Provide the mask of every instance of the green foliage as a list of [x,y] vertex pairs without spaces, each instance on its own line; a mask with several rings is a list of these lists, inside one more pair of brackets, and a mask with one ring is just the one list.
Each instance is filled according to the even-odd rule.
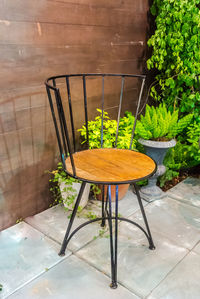
[[25,219],[21,218],[19,218],[16,220],[16,224],[17,224],[23,221]]
[[162,175],[159,179],[160,187],[163,187],[167,181],[169,181],[173,179],[173,178],[178,176],[179,174],[179,172],[177,171],[175,171],[171,169],[166,169],[166,171],[163,176]]
[[[49,180],[49,181],[51,185],[50,190],[53,196],[54,200],[54,204],[63,203],[66,205],[65,210],[69,211],[68,207],[72,205],[77,197],[77,193],[75,189],[73,187],[73,183],[76,182],[81,182],[67,175],[65,171],[64,172],[62,164],[60,161],[57,166],[57,169],[50,172],[49,171],[47,172],[53,175]],[[62,196],[63,193],[61,192],[60,187],[61,182],[65,182],[66,186],[63,190],[68,195],[65,197]],[[79,210],[81,210],[81,207],[79,207]]]
[[[101,146],[101,128],[102,122],[101,117],[102,111],[98,108],[97,111],[100,115],[97,116],[94,121],[89,121],[88,124],[89,141],[90,149],[96,148],[100,148]],[[103,137],[104,147],[107,148],[111,148],[113,145],[115,141],[115,134],[117,127],[117,122],[116,120],[112,120],[108,117],[108,113],[104,111],[103,116],[104,120]],[[81,132],[81,137],[82,135],[83,140],[82,144],[86,142],[86,128],[85,124],[84,124],[81,129],[77,130]]]
[[[124,117],[120,118],[118,136],[117,144],[117,148],[128,149],[130,144],[132,129],[133,129],[134,117],[130,112],[126,112]],[[104,123],[103,130],[103,148],[111,148],[115,146],[116,135],[117,127],[117,121],[112,119],[108,115],[108,113],[104,111],[103,116],[104,120],[103,125]],[[101,147],[101,133],[102,119],[101,121],[102,110],[98,109],[97,108],[97,112],[101,115],[96,116],[94,120],[88,122],[88,126],[89,142],[90,149],[99,148]],[[82,145],[86,142],[87,138],[86,133],[86,128],[85,124],[77,131],[80,131],[83,140]],[[133,140],[132,149],[135,149],[135,140]]]
[[94,198],[97,198],[97,194],[98,196],[101,192],[101,190],[98,185],[94,184],[91,184],[91,191],[93,192]]
[[92,212],[93,211],[89,211],[85,214],[84,215],[85,217],[91,220],[93,220],[97,218],[97,215]]
[[198,124],[195,122],[189,126],[187,133],[187,137],[188,147],[187,146],[188,153],[191,159],[192,160],[196,161],[198,165],[200,162],[200,124]]
[[198,92],[199,86],[196,75],[200,74],[200,49],[199,45],[200,39],[200,15],[199,8],[200,0],[154,0],[153,6],[151,8],[151,12],[156,18],[156,28],[155,32],[148,41],[148,46],[152,48],[152,56],[147,62],[148,69],[157,69],[158,71],[156,78],[158,82],[151,90],[151,96],[157,100],[164,100],[166,104],[172,107],[178,106],[180,108],[180,112],[185,114],[193,111],[195,120],[200,124],[200,93]]
[[1,285],[0,283],[0,291],[2,291],[3,287],[2,283]]
[[190,124],[194,114],[189,114],[182,118],[178,120],[178,115],[179,111],[178,109],[172,112],[167,109],[165,104],[161,104],[157,107],[146,105],[145,116],[141,115],[140,121],[137,122],[136,129],[136,134],[143,139],[158,140],[164,141],[165,140],[169,140],[175,137],[179,134]]
[[[179,175],[179,171],[181,170],[188,169],[199,164],[200,162],[200,151],[199,147],[195,147],[196,143],[193,141],[197,138],[196,137],[195,135],[194,139],[190,139],[190,143],[182,143],[178,141],[175,147],[170,149],[167,153],[164,160],[164,164],[166,167],[166,171],[164,175],[159,178],[161,188],[162,187],[163,187],[166,181],[172,180],[175,177]],[[190,126],[187,134],[190,134],[189,133],[192,129]]]

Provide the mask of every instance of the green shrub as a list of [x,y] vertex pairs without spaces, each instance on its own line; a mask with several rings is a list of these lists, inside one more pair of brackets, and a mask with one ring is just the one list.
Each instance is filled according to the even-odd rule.
[[[175,147],[170,149],[167,153],[164,160],[164,164],[166,167],[166,171],[164,175],[159,178],[161,188],[162,187],[163,187],[166,181],[172,180],[175,177],[179,175],[180,170],[186,170],[199,164],[200,164],[200,153],[199,144],[195,142],[189,143],[182,143],[178,141]],[[192,129],[190,128],[189,128],[188,132]],[[189,141],[192,141],[196,138],[193,139]]]
[[147,62],[148,69],[157,69],[158,73],[156,77],[158,83],[151,88],[151,96],[157,100],[163,100],[168,106],[180,108],[180,112],[184,114],[193,112],[195,120],[200,124],[200,93],[198,92],[199,86],[197,79],[197,75],[200,74],[200,49],[199,45],[200,35],[200,17],[199,8],[200,0],[154,0],[151,12],[155,17],[156,28],[155,32],[148,41],[148,46],[152,48],[152,55]]
[[[118,135],[117,144],[117,148],[125,149],[129,149],[134,120],[134,116],[129,112],[126,112],[124,117],[120,118]],[[110,148],[115,147],[116,136],[117,126],[117,121],[112,119],[108,115],[108,113],[104,111],[103,118],[104,118],[103,135],[103,148]],[[88,122],[89,145],[89,149],[100,148],[101,146],[101,130],[102,122],[101,118],[102,110],[98,109],[97,108],[97,112],[101,115],[96,116],[94,120]],[[82,140],[83,138],[82,144],[86,143],[87,137],[86,132],[86,128],[85,123],[81,128],[77,130],[81,133]],[[135,149],[135,140],[133,140],[132,149]]]
[[200,124],[198,124],[195,122],[189,126],[187,133],[187,139],[188,145],[187,147],[188,153],[191,159],[192,160],[196,161],[197,165],[198,164],[200,163]]

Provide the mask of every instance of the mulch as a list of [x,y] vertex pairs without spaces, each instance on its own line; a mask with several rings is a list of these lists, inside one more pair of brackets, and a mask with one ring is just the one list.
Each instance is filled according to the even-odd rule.
[[167,181],[163,187],[160,188],[164,191],[166,191],[165,192],[173,187],[188,177],[192,177],[199,178],[200,180],[200,165],[197,166],[187,170],[181,170],[179,176],[176,177],[169,181]]

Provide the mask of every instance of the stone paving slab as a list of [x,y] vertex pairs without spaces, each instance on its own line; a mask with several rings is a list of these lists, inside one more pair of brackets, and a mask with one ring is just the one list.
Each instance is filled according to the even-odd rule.
[[[145,208],[156,247],[155,251],[149,250],[147,241],[143,233],[133,225],[123,222],[119,223],[118,279],[124,287],[120,286],[117,290],[111,290],[108,286],[110,280],[106,275],[110,276],[110,254],[108,232],[105,232],[104,237],[99,237],[102,229],[98,223],[91,224],[80,230],[70,242],[69,248],[79,257],[73,256],[69,250],[63,260],[58,255],[59,250],[68,224],[68,215],[61,206],[53,207],[33,217],[28,217],[25,221],[10,228],[0,233],[0,281],[3,285],[3,292],[0,292],[0,298],[5,298],[12,293],[8,298],[35,298],[98,299],[103,297],[111,299],[118,298],[145,298],[152,292],[149,299],[158,299],[162,298],[173,299],[200,298],[199,284],[200,276],[200,214],[199,210],[200,190],[200,180],[189,178],[167,192],[168,196],[161,200],[156,201],[150,204],[144,203]],[[119,202],[119,214],[143,225],[143,221],[136,197],[130,188],[124,199]],[[101,216],[101,201],[91,201],[86,211],[98,216]],[[76,218],[74,228],[88,220],[84,218]],[[188,249],[192,249],[188,256]],[[104,272],[98,272],[96,268]]]
[[190,205],[200,208],[200,179],[195,178],[191,178],[189,177],[171,189],[166,192],[169,196],[175,199]]
[[194,248],[192,251],[194,251],[196,253],[200,254],[200,241]]
[[20,299],[24,298],[45,299],[49,298],[62,299],[120,299],[124,298],[129,299],[137,299],[138,297],[130,292],[120,285],[116,290],[110,289],[109,284],[110,280],[107,276],[93,268],[83,261],[74,256],[71,256],[35,280],[33,281],[22,289],[13,294],[9,299]]
[[[122,200],[119,201],[119,214],[123,216],[124,217],[128,217],[134,213],[138,210],[139,210],[139,206],[138,201],[136,196],[131,189],[129,189],[125,196]],[[116,203],[112,203],[112,208],[114,212],[115,204]],[[146,206],[148,203],[145,201],[143,201],[143,205]]]
[[[54,242],[46,237],[41,233],[36,230],[29,225],[23,222],[22,222],[1,232],[0,233],[0,282],[3,286],[3,290],[0,293],[0,298],[4,298],[36,277],[61,261],[64,258],[59,257],[57,253],[58,251],[58,245]],[[71,255],[68,250],[65,257]]]
[[148,298],[149,299],[190,299],[188,298],[195,299],[200,299],[200,256],[192,252],[184,258],[182,262],[178,264],[175,268],[167,277],[152,293]]
[[[57,205],[34,216],[29,217],[25,219],[26,222],[34,227],[49,237],[61,244],[63,240],[69,221],[68,217],[70,213],[65,211],[61,205]],[[86,226],[76,233],[70,242],[68,248],[74,252],[82,247],[97,237],[102,229],[99,223],[93,223]],[[123,199],[119,201],[119,212],[122,216],[127,217],[138,210],[139,206],[136,197],[130,189],[126,195]],[[87,206],[80,215],[86,214],[90,213],[99,217],[101,217],[101,202],[97,201],[94,205],[94,201]],[[73,226],[72,230],[90,219],[76,216]],[[113,206],[114,209],[114,203]]]
[[[195,246],[200,239],[200,213],[199,209],[192,206],[187,205],[173,199],[167,197],[160,200],[156,201],[148,205],[145,209],[151,230],[161,233],[164,236],[176,243],[186,248],[191,249]],[[138,212],[133,215],[131,219],[137,221],[135,222],[143,223],[142,214]]]
[[[129,188],[129,189],[123,199],[119,201],[118,208],[118,213],[124,217],[128,217],[134,213],[138,210],[139,210],[139,206],[137,198],[135,194],[133,193],[132,188]],[[97,200],[91,200],[93,201],[89,201],[93,204],[88,208],[91,208],[91,210],[94,210],[97,215],[101,217],[101,201]],[[113,213],[115,210],[115,202],[112,202],[112,207]],[[148,203],[145,201],[143,201],[143,205],[146,206]],[[94,205],[98,207],[98,209],[99,210],[95,209]]]
[[[63,240],[69,221],[68,217],[69,213],[64,210],[62,206],[58,205],[47,210],[32,217],[25,218],[25,221],[49,237],[61,244]],[[74,252],[93,240],[94,237],[98,235],[101,228],[99,223],[93,223],[83,228],[78,232],[74,235],[69,244],[68,248]],[[77,227],[89,219],[80,218],[76,217],[72,229]]]
[[[124,286],[134,293],[143,298],[149,294],[165,277],[173,268],[188,252],[185,248],[179,246],[174,244],[166,238],[157,233],[154,233],[154,238],[156,241],[156,250],[149,250],[147,240],[143,233],[131,224],[123,222],[119,227],[119,237],[118,260],[118,281]],[[99,238],[80,250],[75,254],[79,257],[82,258],[95,267],[109,275],[110,275],[110,258],[109,239],[105,238]]]

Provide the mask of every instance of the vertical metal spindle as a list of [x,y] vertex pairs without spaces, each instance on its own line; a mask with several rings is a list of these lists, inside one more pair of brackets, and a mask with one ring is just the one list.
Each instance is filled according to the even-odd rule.
[[72,106],[71,99],[70,84],[69,82],[69,78],[67,75],[66,80],[67,91],[68,97],[68,101],[70,116],[71,123],[72,133],[73,142],[74,152],[76,152],[76,148],[75,135],[74,123],[73,118]]
[[125,79],[123,75],[122,77],[121,88],[120,100],[118,112],[117,125],[116,137],[115,144],[115,149],[117,146],[118,133],[119,129],[119,124],[121,112],[122,102],[123,97],[124,83]]
[[101,127],[101,149],[103,146],[103,127],[104,113],[104,74],[102,77],[102,112]]
[[84,107],[85,115],[86,131],[86,142],[88,149],[89,147],[89,138],[88,123],[88,119],[87,104],[87,97],[86,88],[86,84],[85,75],[83,75],[83,84],[84,100]]
[[73,172],[74,177],[76,174],[74,161],[72,152],[71,147],[68,131],[65,117],[62,103],[60,93],[58,88],[56,91],[57,101],[58,99],[58,105],[60,110],[58,111],[60,111],[59,116],[60,114],[62,124],[63,126],[66,139],[69,153],[71,164]]
[[133,139],[135,131],[136,123],[137,119],[140,106],[142,95],[144,87],[145,81],[145,76],[142,80],[142,84],[141,87],[138,101],[137,108],[135,116],[135,119],[132,131],[131,140],[129,149],[131,150],[133,141]]
[[49,91],[49,87],[46,86],[47,93],[48,97],[51,110],[52,114],[52,116],[54,124],[57,137],[58,143],[61,159],[63,160],[62,158],[63,154],[63,150],[60,137],[59,131],[56,119],[55,112],[53,106],[53,104],[50,89]]
[[[54,92],[56,100],[58,112],[59,115],[60,125],[62,137],[63,145],[65,153],[65,158],[67,155],[67,148],[64,136],[64,130],[63,125],[59,111],[59,102],[57,98],[57,93],[55,89]],[[52,79],[53,83],[53,85],[56,89],[56,84],[55,79]]]

